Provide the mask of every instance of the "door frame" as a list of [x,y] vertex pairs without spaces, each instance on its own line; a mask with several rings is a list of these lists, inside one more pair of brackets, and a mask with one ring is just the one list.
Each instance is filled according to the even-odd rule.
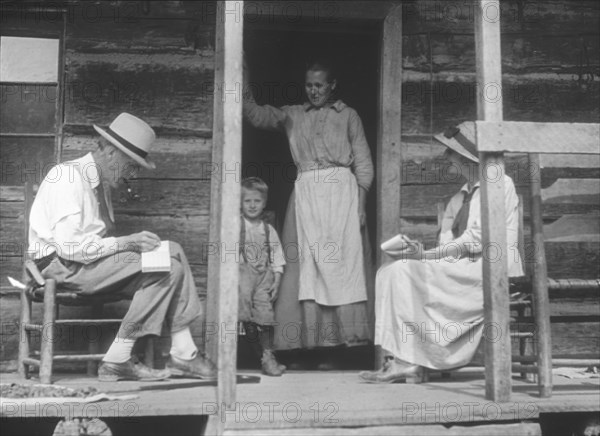
[[[401,166],[402,12],[402,4],[398,2],[302,2],[303,13],[318,16],[320,8],[334,4],[339,20],[376,20],[382,24],[376,163],[377,167],[376,188],[376,209],[377,218],[376,241],[380,241],[399,233]],[[237,319],[238,268],[233,256],[228,256],[223,259],[219,256],[209,256],[208,281],[207,326],[217,326],[217,339],[209,343],[208,348],[217,359],[218,375],[217,404],[227,409],[236,403],[236,354],[237,338],[230,338],[231,322]],[[223,89],[222,83],[242,83],[243,19],[234,11],[243,11],[243,1],[233,5],[218,1],[215,56],[215,90]],[[225,167],[228,162],[238,162],[241,155],[241,119],[242,103],[240,98],[235,103],[216,92],[214,106],[213,145],[213,161]],[[212,182],[211,224],[210,241],[219,241],[220,246],[236,243],[239,233],[239,212],[240,190],[238,184],[228,183],[230,178]],[[273,2],[252,2],[253,11],[262,6],[272,14],[275,20],[284,18],[285,9],[273,8]],[[209,419],[209,427],[218,431],[226,428],[218,413]],[[381,264],[381,254],[377,255],[377,264]],[[228,136],[234,141],[225,141]],[[231,116],[224,116],[228,111]]]

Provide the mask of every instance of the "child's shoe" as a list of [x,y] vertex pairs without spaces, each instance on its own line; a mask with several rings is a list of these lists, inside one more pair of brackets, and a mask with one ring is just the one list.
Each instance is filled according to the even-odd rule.
[[284,372],[286,368],[284,365],[280,365],[277,361],[272,350],[264,350],[261,361],[262,365],[262,370],[263,374],[270,376],[281,376]]

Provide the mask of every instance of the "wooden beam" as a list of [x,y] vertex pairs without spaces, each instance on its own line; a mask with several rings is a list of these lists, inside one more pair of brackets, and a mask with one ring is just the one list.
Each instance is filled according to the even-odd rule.
[[[486,392],[486,399],[498,402],[510,401],[511,387],[511,346],[509,330],[509,301],[507,267],[506,259],[508,254],[504,218],[505,214],[504,195],[504,158],[502,153],[480,153],[481,185],[481,207],[483,255],[484,329]],[[500,6],[498,0],[478,0],[475,9],[475,35],[477,78],[477,118],[487,121],[503,121],[500,33]],[[483,142],[477,130],[477,143],[479,147]]]
[[[400,198],[399,191],[402,178],[401,173],[401,124],[402,58],[402,8],[398,6],[391,10],[383,23],[379,109],[378,119],[377,164],[377,242],[381,242],[399,233],[400,229]],[[378,264],[381,264],[382,252],[378,250]]]
[[509,121],[497,122],[485,122],[477,121],[477,128],[483,141],[479,146],[479,151],[543,153],[600,154],[600,124],[594,123],[549,123]]
[[341,1],[311,1],[293,2],[256,1],[248,2],[244,8],[244,14],[247,20],[247,24],[254,25],[280,23],[287,23],[288,28],[293,28],[300,24],[324,25],[326,27],[340,23],[345,23],[355,21],[378,21],[383,20],[388,12],[394,5],[394,1]]
[[[401,117],[402,65],[402,9],[399,4],[389,12],[383,23],[380,90],[379,103],[376,164],[378,169],[376,183],[377,221],[376,240],[377,244],[390,238],[400,232],[400,215],[401,161]],[[375,366],[380,368],[383,358],[380,347],[376,347]],[[377,265],[381,265],[383,253],[377,248]]]
[[[543,231],[542,211],[541,178],[540,170],[532,173],[530,189],[531,213],[531,227],[533,246],[533,254],[534,258],[532,276],[533,298],[536,332],[535,341],[537,348],[538,383],[541,397],[550,397],[552,393],[552,351],[550,317],[550,304],[548,290],[548,280]],[[531,168],[540,168],[539,154],[530,154],[529,159]]]
[[[237,322],[238,298],[238,252],[240,217],[240,193],[242,122],[241,92],[242,74],[243,21],[242,16],[243,2],[222,2],[217,3],[216,43],[215,52],[215,81],[213,138],[213,160],[216,170],[211,181],[211,221],[210,230],[211,254],[209,258],[207,315],[207,329],[208,349],[212,356],[217,356],[218,376],[217,399],[219,409],[229,410],[235,405],[236,387]],[[219,421],[221,431],[225,423]]]

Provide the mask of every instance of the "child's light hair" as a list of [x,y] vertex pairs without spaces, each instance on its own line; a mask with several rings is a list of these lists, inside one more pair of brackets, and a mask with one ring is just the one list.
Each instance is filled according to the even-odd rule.
[[242,187],[249,190],[253,190],[257,191],[262,194],[266,201],[268,194],[268,186],[261,178],[257,177],[249,177],[244,179],[243,179],[241,183]]

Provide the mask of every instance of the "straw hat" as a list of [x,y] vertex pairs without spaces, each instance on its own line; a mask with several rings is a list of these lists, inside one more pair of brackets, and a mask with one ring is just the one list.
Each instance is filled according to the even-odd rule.
[[471,121],[464,122],[455,127],[449,127],[445,132],[435,135],[434,138],[449,148],[463,156],[477,163],[479,163],[478,153],[476,145],[475,130],[475,122]]
[[106,130],[94,125],[93,126],[98,133],[134,160],[146,168],[151,169],[157,168],[155,164],[147,158],[148,152],[156,137],[155,133],[151,127],[144,121],[128,113],[121,113],[110,125]]

